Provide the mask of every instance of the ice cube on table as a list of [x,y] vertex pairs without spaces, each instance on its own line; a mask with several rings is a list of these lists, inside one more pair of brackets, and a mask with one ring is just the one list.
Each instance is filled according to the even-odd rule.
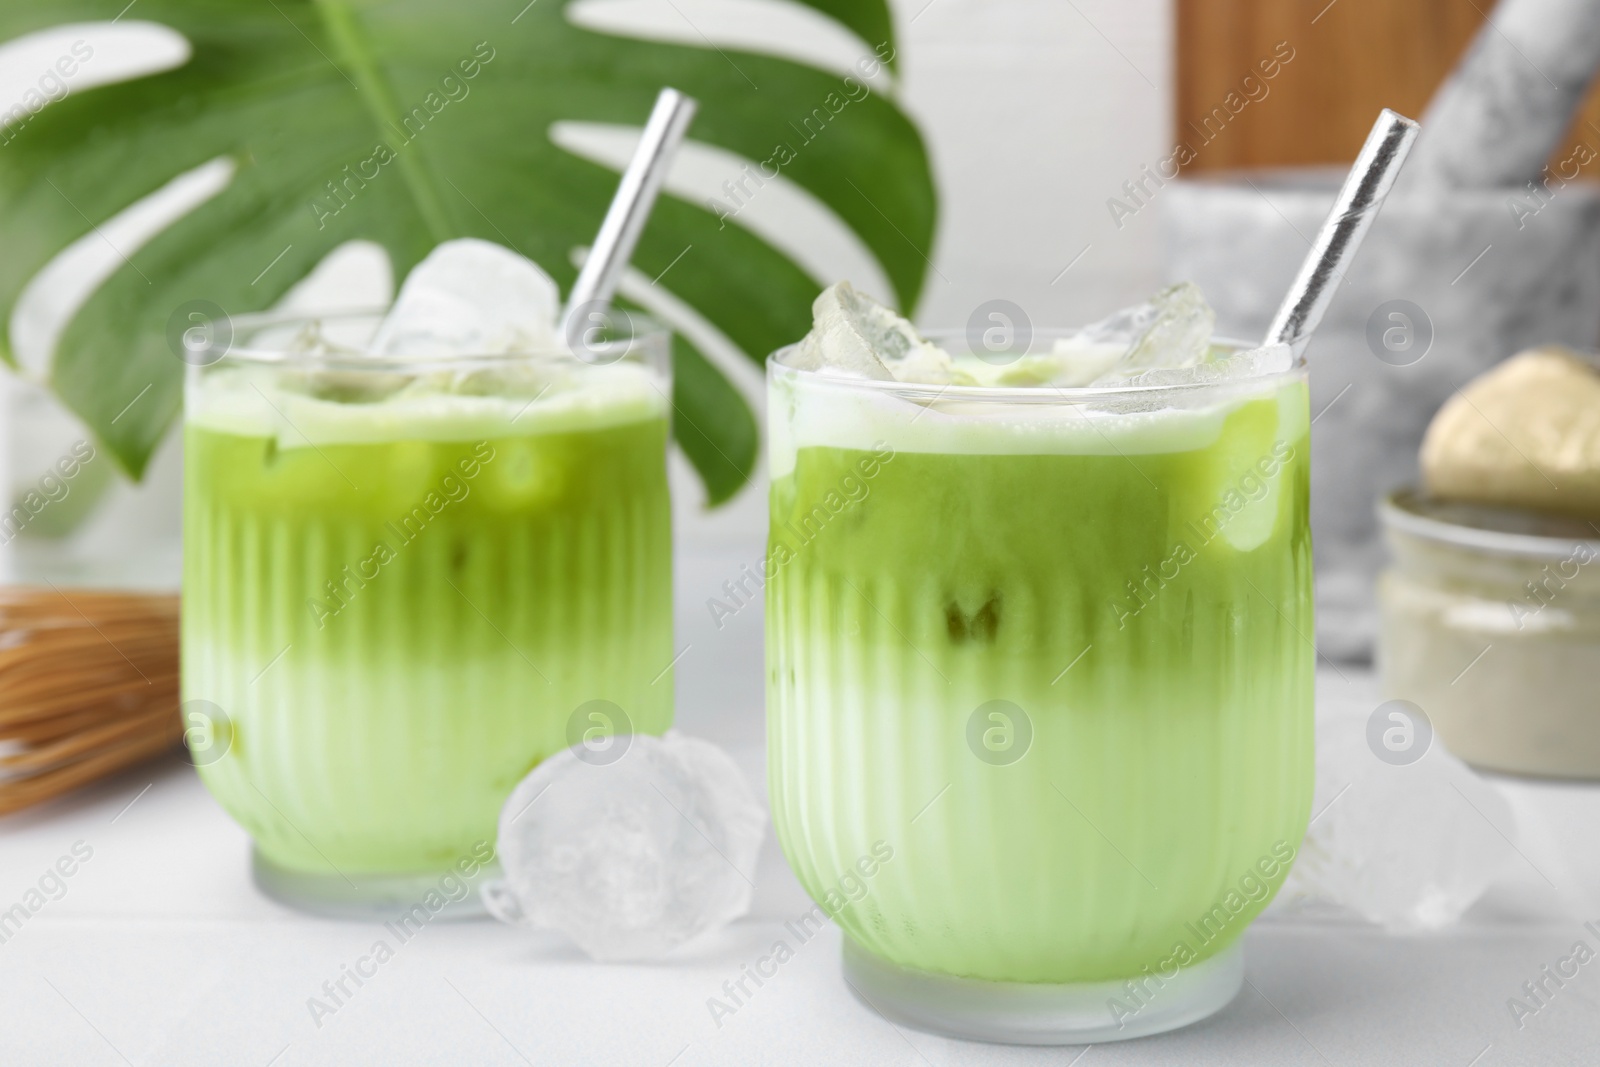
[[655,959],[695,936],[721,927],[748,913],[753,876],[766,825],[766,812],[729,756],[712,744],[671,731],[663,737],[624,734],[611,742],[625,746],[620,757],[595,760],[581,744],[542,761],[515,789],[502,809],[496,844],[504,879],[483,886],[483,898],[492,915],[508,923],[563,931],[589,956],[604,961]]
[[[1484,892],[1510,859],[1516,828],[1509,805],[1498,792],[1432,737],[1424,754],[1413,762],[1393,765],[1374,751],[1368,716],[1337,713],[1318,721],[1316,779],[1312,822],[1274,909],[1285,912],[1349,911],[1390,930],[1404,932],[1439,929],[1455,922]],[[1379,716],[1378,738],[1393,728],[1382,715],[1385,704],[1373,714]]]
[[477,239],[457,239],[440,244],[412,269],[371,344],[372,353],[385,356],[434,358],[467,355],[491,355],[517,351],[552,351],[560,349],[558,324],[560,301],[558,285],[537,264],[500,245]]
[[844,281],[825,289],[813,303],[814,328],[801,343],[790,364],[800,369],[836,373],[854,377],[931,384],[952,384],[972,380],[957,369],[948,353],[923,339],[909,321]]

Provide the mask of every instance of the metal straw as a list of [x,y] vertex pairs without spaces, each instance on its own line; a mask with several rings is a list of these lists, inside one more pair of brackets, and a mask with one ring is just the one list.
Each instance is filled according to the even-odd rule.
[[563,317],[564,330],[570,335],[574,314],[585,314],[594,305],[607,305],[614,298],[622,271],[631,258],[674,155],[694,115],[698,102],[671,88],[663,88],[659,94],[640,141],[622,178],[592,247],[573,286]]
[[1266,334],[1264,344],[1288,344],[1297,352],[1301,351],[1320,322],[1345,272],[1383,203],[1421,129],[1417,122],[1384,108],[1373,127],[1310,251]]

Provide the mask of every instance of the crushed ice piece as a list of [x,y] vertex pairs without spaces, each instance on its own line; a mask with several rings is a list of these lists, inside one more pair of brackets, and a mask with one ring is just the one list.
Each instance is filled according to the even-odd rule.
[[[387,251],[376,242],[354,239],[330,251],[307,275],[292,285],[268,313],[244,316],[234,321],[234,345],[258,350],[304,352],[320,355],[365,353],[379,323],[380,313],[361,313],[358,309],[388,308],[394,297],[392,269]],[[251,320],[268,319],[251,329]]]
[[1186,282],[1168,287],[1141,304],[1129,307],[1054,342],[1049,353],[1023,354],[1007,362],[952,357],[944,349],[922,338],[908,320],[843,281],[823,291],[813,304],[814,326],[789,358],[790,367],[852,377],[923,384],[1066,388],[1201,384],[1289,370],[1293,355],[1283,345],[1237,353],[1211,341],[1215,317],[1197,286]]
[[1197,364],[1209,354],[1216,316],[1198,287],[1189,281],[1163,289],[1150,302],[1156,309],[1155,317],[1120,362],[1123,368],[1177,368]]
[[1294,365],[1294,353],[1288,345],[1277,344],[1260,348],[1230,352],[1215,348],[1203,361],[1179,368],[1157,368],[1099,384],[1114,384],[1120,386],[1173,386],[1214,384],[1288,372]]
[[371,371],[325,370],[304,371],[294,370],[279,374],[277,381],[278,386],[286,391],[336,403],[355,404],[379,403],[412,386],[415,376],[399,373],[378,373]]
[[933,384],[970,384],[974,379],[956,367],[950,355],[941,348],[923,339],[909,321],[862,293],[845,280],[825,289],[813,303],[814,328],[801,343],[792,363],[797,369],[834,372],[864,378]]
[[897,360],[888,361],[887,366],[897,381],[908,383],[968,385],[977,383],[977,379],[957,366],[951,356],[943,348],[928,342],[924,342],[907,350],[904,356]]
[[1123,346],[1123,355],[1097,379],[1097,384],[1154,369],[1167,369],[1191,366],[1204,360],[1210,353],[1215,316],[1198,287],[1189,281],[1162,290],[1147,301],[1120,310],[1105,318],[1082,329],[1074,340],[1080,343]]
[[371,351],[376,355],[432,358],[466,355],[489,355],[520,351],[552,351],[560,349],[557,325],[560,308],[559,290],[554,280],[535,263],[500,245],[477,239],[457,239],[440,244],[410,272],[372,342]]
[[563,389],[580,387],[584,376],[558,361],[544,362],[519,362],[506,365],[439,372],[418,379],[417,392],[534,400]]
[[893,380],[893,376],[865,343],[857,344],[853,340],[837,335],[846,332],[840,329],[834,337],[825,339],[815,327],[798,345],[790,363],[795,369],[876,380]]
[[1245,377],[1285,373],[1293,368],[1295,361],[1294,350],[1288,344],[1273,344],[1235,352],[1214,361],[1227,377]]
[[1396,763],[1377,754],[1384,737],[1405,736],[1406,722],[1389,719],[1385,710],[1402,702],[1388,702],[1368,716],[1342,714],[1325,717],[1317,723],[1316,785],[1310,826],[1296,862],[1273,908],[1291,911],[1347,910],[1395,932],[1434,930],[1453,924],[1485,891],[1507,862],[1517,833],[1510,806],[1499,793],[1432,737],[1422,755],[1411,762]]
[[715,745],[670,731],[665,736],[623,735],[622,756],[596,760],[582,744],[555,754],[536,767],[509,796],[499,819],[497,848],[505,879],[485,884],[481,894],[491,914],[507,923],[562,931],[592,958],[607,961],[655,959],[695,936],[722,927],[749,912],[755,866],[765,830],[765,811],[728,755]]
[[[421,372],[399,369],[382,373],[368,369],[297,369],[280,372],[276,383],[284,391],[342,404],[378,404],[398,396],[424,397],[450,395],[534,400],[580,386],[581,377],[558,361],[529,361],[489,367],[469,364],[459,369],[427,369]],[[350,358],[353,354],[341,349],[319,350],[318,355],[338,354]]]
[[1025,354],[1008,363],[993,365],[978,361],[973,369],[982,385],[994,387],[1039,387],[1076,388],[1090,385],[1102,376],[1124,353],[1127,344],[1089,339],[1080,332],[1055,339],[1049,352]]
[[259,326],[245,318],[235,325],[234,344],[240,347],[251,350],[320,357],[359,357],[367,352],[367,340],[372,334],[377,321],[377,316],[364,317],[338,313],[326,316],[291,317],[283,321],[273,321],[273,313]]
[[822,291],[813,302],[813,327],[800,344],[793,360],[793,365],[802,370],[842,373],[851,376],[890,381],[892,377],[879,355],[880,351],[887,354],[885,331],[868,322],[871,302],[846,281],[838,283]]

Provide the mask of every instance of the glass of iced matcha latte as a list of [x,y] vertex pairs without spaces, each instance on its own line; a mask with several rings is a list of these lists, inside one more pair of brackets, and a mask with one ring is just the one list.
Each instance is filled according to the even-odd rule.
[[845,976],[861,999],[890,1018],[961,1037],[1032,1043],[1095,1042],[1168,1030],[1218,1011],[1241,987],[1240,935],[1282,883],[1307,824],[1312,787],[1312,576],[1308,513],[1308,402],[1304,365],[1284,346],[1256,348],[1213,340],[1211,313],[1193,286],[1179,286],[1083,331],[1025,338],[1000,330],[929,342],[891,312],[841,283],[818,298],[814,332],[769,360],[771,492],[766,604],[770,792],[776,828],[788,860],[811,896],[845,931]]
[[[382,914],[489,866],[500,804],[536,762],[596,732],[664,732],[672,716],[670,518],[665,466],[670,388],[667,334],[647,325],[577,356],[554,337],[555,285],[508,260],[489,265],[445,245],[413,273],[393,313],[358,341],[334,343],[328,337],[362,329],[351,321],[280,324],[243,336],[216,362],[190,368],[186,394],[186,467],[182,643],[184,711],[195,761],[208,788],[254,838],[256,882],[271,895],[314,910]],[[516,314],[476,316],[465,334],[451,335],[451,298],[492,301],[499,292]],[[463,885],[462,909],[478,901]]]

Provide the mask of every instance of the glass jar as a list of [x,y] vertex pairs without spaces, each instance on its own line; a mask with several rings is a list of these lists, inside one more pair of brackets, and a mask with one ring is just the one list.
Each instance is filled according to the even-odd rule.
[[1426,713],[1440,739],[1454,754],[1479,768],[1526,775],[1600,779],[1600,550],[1600,531],[1586,521],[1430,501],[1407,489],[1389,496],[1378,508],[1392,560],[1380,579],[1381,635],[1378,662],[1385,695],[1414,702]]

